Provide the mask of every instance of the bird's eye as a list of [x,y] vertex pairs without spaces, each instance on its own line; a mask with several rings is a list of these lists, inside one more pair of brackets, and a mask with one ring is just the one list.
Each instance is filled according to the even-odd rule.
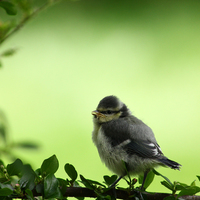
[[116,113],[116,111],[108,110],[104,111],[101,111],[102,114],[112,114]]

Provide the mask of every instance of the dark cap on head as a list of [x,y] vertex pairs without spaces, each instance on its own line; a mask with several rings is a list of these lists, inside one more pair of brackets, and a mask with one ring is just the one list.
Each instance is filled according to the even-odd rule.
[[110,95],[112,96],[107,96],[100,101],[97,107],[98,108],[115,108],[119,106],[119,100],[116,96]]

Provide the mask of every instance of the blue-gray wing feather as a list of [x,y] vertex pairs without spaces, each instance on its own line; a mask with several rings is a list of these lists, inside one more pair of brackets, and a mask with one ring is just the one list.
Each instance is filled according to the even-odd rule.
[[[140,138],[145,138],[144,135],[147,134],[143,131],[142,133],[140,129],[134,129],[134,124],[129,125],[131,124],[124,120],[120,120],[120,124],[118,120],[113,120],[113,121],[103,124],[102,125],[102,129],[106,137],[110,139],[110,143],[113,147],[117,147],[119,145],[126,151],[129,156],[136,154],[141,157],[146,158],[156,158],[163,154],[159,146],[156,142],[154,137],[153,135],[152,141],[150,141],[148,135],[146,138],[148,139],[139,139],[138,134],[142,134],[140,135],[144,136]],[[142,127],[146,126],[145,124],[141,124]],[[119,144],[121,144],[124,143],[123,147]]]

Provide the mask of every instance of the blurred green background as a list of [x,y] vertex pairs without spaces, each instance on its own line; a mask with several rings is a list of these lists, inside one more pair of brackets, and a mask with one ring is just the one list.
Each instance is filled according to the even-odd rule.
[[[23,160],[32,164],[35,169],[39,167],[44,159],[56,154],[61,164],[57,176],[65,179],[64,164],[68,162],[74,165],[79,173],[90,179],[103,180],[103,175],[112,174],[101,162],[96,149],[91,139],[91,133],[93,128],[91,111],[95,109],[99,101],[107,95],[115,95],[128,105],[134,115],[141,119],[153,129],[158,142],[166,156],[182,164],[181,172],[161,167],[157,170],[167,176],[170,180],[183,182],[190,184],[200,173],[199,165],[200,111],[200,1],[129,1],[83,0],[81,1],[64,1],[51,7],[40,14],[25,26],[2,46],[2,50],[11,47],[19,47],[17,54],[12,57],[3,60],[3,67],[0,71],[0,108],[5,112],[9,122],[10,130],[10,138],[15,141],[30,140],[38,142],[42,148],[38,151],[23,151],[16,152]],[[149,191],[163,192],[168,191],[160,184],[161,178],[156,177],[154,183],[149,187]],[[0,8],[0,15],[4,15],[4,10]],[[126,185],[124,180],[119,185]]]

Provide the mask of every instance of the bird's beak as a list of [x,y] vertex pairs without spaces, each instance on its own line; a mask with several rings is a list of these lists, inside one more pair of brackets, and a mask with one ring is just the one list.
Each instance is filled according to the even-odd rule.
[[97,117],[100,117],[105,116],[103,114],[96,110],[94,112],[93,110],[91,114]]

